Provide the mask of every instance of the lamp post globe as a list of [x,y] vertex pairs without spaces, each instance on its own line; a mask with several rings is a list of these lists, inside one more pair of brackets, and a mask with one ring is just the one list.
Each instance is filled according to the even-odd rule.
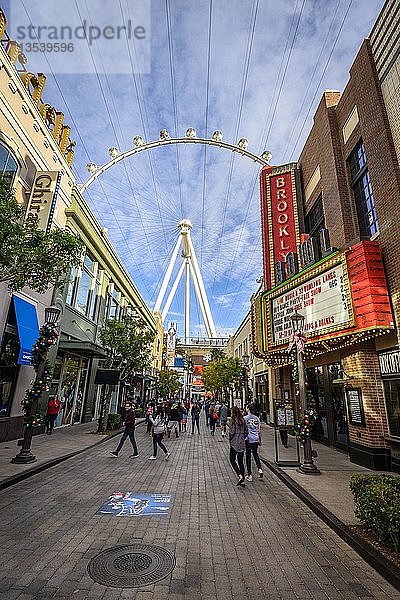
[[58,322],[61,312],[61,311],[57,306],[51,305],[53,306],[47,307],[45,309],[45,322],[48,323],[52,323],[54,324]]
[[291,316],[291,320],[293,333],[298,332],[304,332],[305,316],[300,313],[296,310]]

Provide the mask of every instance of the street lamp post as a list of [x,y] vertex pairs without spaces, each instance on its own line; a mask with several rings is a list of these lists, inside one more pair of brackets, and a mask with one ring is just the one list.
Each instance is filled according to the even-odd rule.
[[248,403],[249,393],[248,376],[248,373],[249,369],[250,359],[249,355],[245,354],[243,355],[242,356],[243,372],[244,394],[244,401],[245,407]]
[[[307,413],[307,401],[303,351],[303,347],[305,339],[304,329],[305,317],[296,311],[291,317],[293,334],[293,342],[296,348],[298,380],[300,404],[301,412],[303,416]],[[303,445],[304,453],[304,459],[299,468],[299,472],[310,475],[320,475],[320,471],[313,462],[313,456],[311,440],[311,435],[307,436]]]
[[26,408],[23,442],[20,452],[11,460],[12,463],[23,464],[34,462],[37,460],[31,449],[34,422],[42,392],[46,390],[46,359],[51,345],[55,344],[58,336],[58,320],[61,312],[59,308],[55,306],[45,308],[45,322],[40,330],[38,339],[35,343],[33,350],[37,359],[33,364],[36,372],[35,380],[32,388],[28,392],[28,398]]

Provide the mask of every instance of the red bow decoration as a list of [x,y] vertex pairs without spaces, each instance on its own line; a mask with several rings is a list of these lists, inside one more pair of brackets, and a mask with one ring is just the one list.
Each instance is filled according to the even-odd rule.
[[305,336],[301,331],[297,331],[292,335],[287,349],[288,353],[290,352],[295,344],[299,353],[304,353],[304,348],[306,340]]

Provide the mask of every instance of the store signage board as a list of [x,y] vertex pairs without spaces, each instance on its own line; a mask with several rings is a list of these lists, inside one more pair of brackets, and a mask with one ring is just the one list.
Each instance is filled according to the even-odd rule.
[[391,351],[382,353],[378,355],[379,357],[380,368],[382,377],[387,377],[400,376],[400,350],[393,350]]
[[295,311],[299,311],[305,318],[305,332],[308,338],[316,336],[330,330],[344,329],[352,319],[351,309],[346,291],[346,276],[343,265],[339,263],[332,268],[277,296],[271,300],[272,318],[272,327],[273,343],[282,344],[288,341],[292,333],[291,317]]
[[349,423],[356,426],[365,427],[365,419],[362,398],[361,388],[347,388],[346,392],[348,404],[349,419]]
[[148,493],[122,492],[118,491],[113,493],[97,512],[97,514],[104,514],[116,516],[135,517],[135,516],[168,515],[172,498],[170,495],[159,493]]

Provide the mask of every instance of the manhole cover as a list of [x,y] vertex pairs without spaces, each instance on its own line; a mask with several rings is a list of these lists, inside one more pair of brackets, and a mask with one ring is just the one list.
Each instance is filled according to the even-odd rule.
[[165,578],[171,573],[175,566],[175,556],[161,547],[141,544],[137,544],[114,547],[103,551],[91,560],[88,566],[88,573],[94,581],[108,587],[133,588],[152,584]]

